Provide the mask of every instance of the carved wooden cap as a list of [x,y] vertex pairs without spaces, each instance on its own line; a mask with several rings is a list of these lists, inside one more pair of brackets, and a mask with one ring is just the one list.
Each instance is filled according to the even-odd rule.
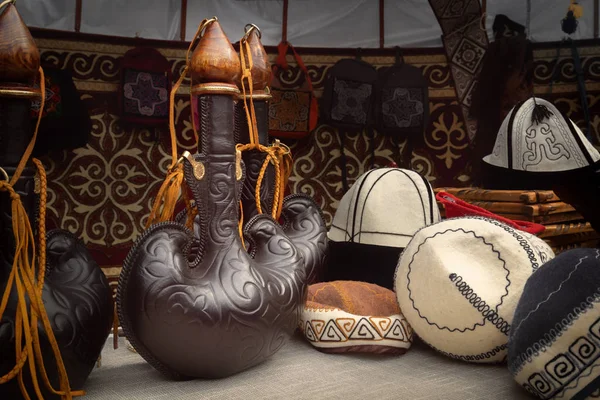
[[223,31],[218,21],[216,20],[209,23],[204,32],[191,56],[190,66],[192,85],[204,83],[219,83],[234,84],[239,78],[241,74],[241,68],[239,58],[231,43]]
[[5,82],[18,83],[32,85],[37,76],[40,63],[40,54],[36,44],[13,3],[8,3],[0,15],[0,81]]
[[[253,26],[247,33],[247,42],[250,48],[250,53],[252,57],[253,66],[251,70],[253,85],[253,90],[264,91],[269,86],[272,75],[271,66],[266,52],[260,38],[260,31]],[[236,83],[241,89],[241,80]],[[240,48],[240,57],[244,56],[242,52],[242,48]],[[243,46],[242,39],[240,46]]]

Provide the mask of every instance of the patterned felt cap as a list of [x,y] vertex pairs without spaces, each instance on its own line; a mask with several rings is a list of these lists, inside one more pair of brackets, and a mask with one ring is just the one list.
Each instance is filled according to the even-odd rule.
[[395,295],[391,290],[369,283],[348,281],[334,281],[309,285],[307,301],[301,313],[299,326],[308,341],[320,351],[334,353],[355,352],[397,354],[403,354],[412,344],[412,330],[400,310]]
[[516,230],[498,221],[481,217],[463,217],[446,220],[422,229],[417,232],[400,257],[395,280],[395,289],[401,309],[418,336],[435,349],[453,358],[474,362],[498,362],[506,359],[508,335],[511,329],[513,314],[527,278],[545,262],[554,257],[552,250],[544,241],[525,232]]
[[600,155],[575,124],[569,118],[565,116],[551,103],[543,99],[533,97],[513,107],[504,120],[498,133],[492,153],[483,158],[483,161],[493,166],[519,171],[538,172],[546,172],[569,171],[589,166],[600,160]]
[[543,399],[579,399],[600,397],[600,249],[576,249],[562,253],[547,263],[529,278],[515,312],[509,339],[508,361],[510,370],[517,382],[523,386],[531,393]]

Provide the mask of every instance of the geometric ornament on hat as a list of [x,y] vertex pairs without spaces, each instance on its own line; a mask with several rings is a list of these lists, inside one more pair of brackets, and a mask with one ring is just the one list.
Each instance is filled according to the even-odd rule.
[[395,295],[392,291],[370,283],[350,281],[335,281],[314,284],[309,286],[307,300],[300,314],[299,326],[305,337],[316,349],[328,353],[345,353],[349,352],[387,354],[403,354],[412,344],[412,330],[399,308]]
[[567,117],[563,114],[551,103],[541,98],[533,97],[516,105],[505,118],[498,133],[492,153],[484,157],[483,161],[490,165],[511,170],[533,172],[552,172],[569,171],[587,167],[594,164],[600,160],[600,154],[587,139],[579,128]]
[[411,170],[396,168],[377,168],[364,173],[345,194],[341,200],[337,209],[328,235],[330,252],[328,266],[325,280],[349,280],[369,282],[389,289],[393,288],[393,278],[399,254],[408,243],[416,231],[441,219],[439,209],[431,186],[427,180],[419,174]]
[[470,362],[487,363],[504,361],[507,351],[508,335],[511,329],[514,311],[528,277],[547,261],[554,257],[552,250],[544,241],[528,233],[514,229],[496,220],[475,216],[449,219],[422,229],[415,235],[400,257],[395,279],[395,288],[400,308],[417,335],[425,342],[438,351],[450,357]]
[[516,381],[531,393],[543,399],[579,399],[600,397],[600,249],[574,249],[560,254],[533,274],[528,281],[516,309],[509,339],[508,366]]

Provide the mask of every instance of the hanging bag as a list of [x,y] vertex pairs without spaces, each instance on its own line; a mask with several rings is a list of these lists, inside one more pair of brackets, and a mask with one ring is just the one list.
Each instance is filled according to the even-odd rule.
[[[273,77],[271,83],[271,92],[272,98],[269,107],[269,135],[276,138],[301,139],[310,134],[316,127],[319,113],[317,100],[314,94],[312,83],[306,67],[302,59],[289,42],[283,41],[278,45],[278,56],[273,68]],[[286,59],[288,49],[292,51],[296,62],[303,75],[300,88],[292,88],[284,83],[282,76],[291,69]]]
[[[429,112],[428,99],[428,83],[419,68],[405,63],[398,47],[395,64],[388,68],[378,69],[375,102],[375,116],[377,132],[390,136],[399,150],[400,162],[403,167],[410,169],[414,139],[422,136],[428,121]],[[404,158],[400,153],[399,142],[406,137],[407,144]]]
[[120,74],[119,101],[119,111],[122,122],[150,126],[167,125],[169,120],[169,95],[171,88],[171,67],[169,61],[159,52],[155,48],[142,47],[132,49],[126,52],[121,63]]
[[[373,140],[373,133],[371,129],[373,124],[373,105],[377,73],[375,68],[367,62],[361,60],[360,56],[355,59],[341,59],[329,69],[325,81],[321,109],[321,117],[323,122],[337,129],[339,134],[341,147],[340,166],[342,173],[342,180],[344,191],[348,190],[345,153],[344,148],[345,135],[349,132],[362,132],[365,128],[369,128],[369,136]],[[371,164],[374,165],[374,146],[371,146]]]
[[[33,157],[41,157],[51,152],[84,147],[88,142],[92,127],[92,122],[87,108],[74,83],[71,71],[45,66],[45,106],[42,112],[42,118],[38,132],[38,136],[33,153]],[[31,117],[36,119],[40,111],[41,102],[36,100],[31,102]],[[39,82],[36,82],[35,87],[39,87]]]

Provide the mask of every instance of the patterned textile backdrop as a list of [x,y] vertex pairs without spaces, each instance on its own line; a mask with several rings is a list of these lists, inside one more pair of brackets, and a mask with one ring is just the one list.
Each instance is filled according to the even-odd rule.
[[[48,171],[48,222],[50,226],[63,228],[81,237],[115,285],[122,262],[133,242],[142,229],[169,162],[170,144],[167,129],[126,128],[119,123],[117,104],[120,59],[131,47],[123,45],[37,38],[44,63],[72,71],[76,85],[91,114],[93,128],[89,142],[86,147],[47,156],[42,159]],[[405,62],[418,66],[429,81],[430,123],[421,140],[417,141],[412,158],[414,169],[429,179],[433,186],[464,186],[469,184],[468,142],[461,106],[457,101],[452,78],[443,48],[423,55],[405,55]],[[309,137],[291,145],[295,161],[291,181],[292,192],[303,192],[312,195],[322,207],[329,223],[343,194],[339,162],[340,146],[336,132],[321,124]],[[398,148],[386,137],[377,134],[372,144],[365,134],[349,135],[345,145],[349,184],[369,168],[370,145],[376,146],[376,165],[383,166],[396,159]],[[568,51],[564,49],[559,62],[559,76],[550,98],[582,127],[582,115],[576,90],[574,69]],[[580,48],[580,52],[588,84],[588,100],[593,118],[595,140],[599,143],[600,107],[600,47]],[[176,101],[176,113],[179,152],[194,147],[187,88],[184,84]],[[548,92],[548,85],[556,57],[556,49],[536,50],[535,76],[537,93],[542,96]],[[329,67],[342,57],[307,54],[303,57],[319,97]],[[185,49],[159,48],[172,65],[173,79],[177,79],[184,65]],[[282,76],[282,81],[291,88],[300,86],[303,75],[290,58],[291,69]],[[392,65],[394,57],[365,57],[364,60],[378,67]]]

